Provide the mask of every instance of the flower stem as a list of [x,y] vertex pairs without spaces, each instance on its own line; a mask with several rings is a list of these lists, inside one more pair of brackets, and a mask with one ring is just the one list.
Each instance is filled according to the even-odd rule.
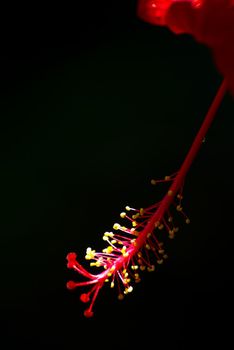
[[199,130],[179,170],[168,192],[165,196],[161,202],[159,207],[153,215],[149,222],[145,227],[144,232],[137,240],[137,246],[141,247],[145,240],[145,236],[154,229],[156,223],[160,221],[163,217],[166,211],[167,211],[175,196],[178,192],[183,184],[186,175],[190,168],[193,161],[196,156],[209,129],[226,92],[226,82],[224,79],[218,90]]
[[210,127],[216,115],[218,109],[226,92],[226,82],[227,81],[223,80],[213,101],[198,132],[182,165],[170,189],[173,193],[177,192],[190,168],[193,161],[197,154]]

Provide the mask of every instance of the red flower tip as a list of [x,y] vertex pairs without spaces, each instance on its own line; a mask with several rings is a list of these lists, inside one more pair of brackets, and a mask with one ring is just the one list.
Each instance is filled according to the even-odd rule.
[[77,254],[73,252],[69,253],[68,253],[66,257],[66,258],[69,262],[73,261],[74,262],[76,260],[77,256]]
[[84,303],[90,302],[89,301],[90,299],[89,294],[84,293],[80,295],[80,300]]
[[67,289],[71,290],[76,288],[77,285],[76,284],[74,281],[69,281],[68,283],[67,281],[66,287],[67,285]]
[[77,254],[72,252],[68,254],[66,258],[68,260],[67,267],[67,268],[72,269],[76,263]]
[[88,309],[84,311],[84,315],[86,318],[90,318],[93,317],[93,312],[90,310]]

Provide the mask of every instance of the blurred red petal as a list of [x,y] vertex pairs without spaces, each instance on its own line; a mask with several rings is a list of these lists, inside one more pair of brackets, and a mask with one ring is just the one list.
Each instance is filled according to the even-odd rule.
[[234,0],[205,0],[204,3],[201,14],[202,14],[195,38],[202,42],[209,47],[210,47],[213,55],[214,61],[219,71],[225,78],[229,89],[234,97]]
[[234,0],[139,0],[138,5],[138,16],[149,23],[156,25],[165,25],[172,31],[177,34],[185,33],[192,35],[194,39],[210,48],[217,68],[221,74],[225,77],[228,88],[234,97]]

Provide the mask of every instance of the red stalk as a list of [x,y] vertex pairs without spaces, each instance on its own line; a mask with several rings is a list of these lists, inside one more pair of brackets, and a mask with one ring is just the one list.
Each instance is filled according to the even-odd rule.
[[210,127],[215,117],[217,111],[219,107],[226,92],[226,82],[227,81],[223,80],[214,99],[197,134],[177,174],[167,194],[162,201],[159,207],[156,211],[148,225],[145,226],[145,233],[140,236],[137,241],[140,246],[144,240],[144,236],[151,232],[156,222],[161,220],[167,210],[181,187],[194,159],[195,158]]

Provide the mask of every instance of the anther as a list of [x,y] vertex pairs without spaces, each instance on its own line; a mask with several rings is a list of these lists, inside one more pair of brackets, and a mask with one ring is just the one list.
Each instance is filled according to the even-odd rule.
[[114,231],[115,230],[119,230],[120,226],[118,223],[115,223],[113,226]]
[[163,262],[163,259],[158,259],[157,262],[160,266]]
[[123,300],[124,298],[124,296],[121,292],[118,296],[118,300]]

